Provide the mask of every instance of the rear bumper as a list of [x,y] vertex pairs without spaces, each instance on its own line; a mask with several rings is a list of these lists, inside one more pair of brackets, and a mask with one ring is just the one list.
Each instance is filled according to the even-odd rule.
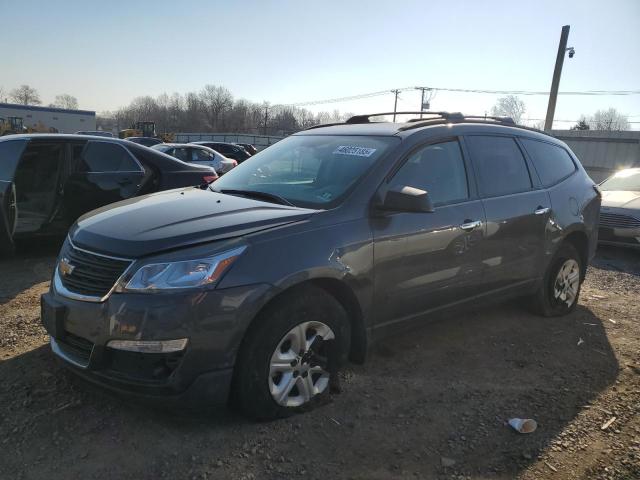
[[[262,304],[263,298],[272,286],[264,284],[218,290],[206,290],[169,294],[113,294],[104,302],[86,302],[68,298],[53,290],[42,296],[42,322],[50,336],[52,351],[70,370],[87,380],[116,392],[164,404],[179,406],[187,403],[195,406],[225,403],[229,393],[237,349],[248,326]],[[188,338],[188,345],[182,352],[162,353],[140,353],[113,349],[108,346],[109,340],[167,340]]]

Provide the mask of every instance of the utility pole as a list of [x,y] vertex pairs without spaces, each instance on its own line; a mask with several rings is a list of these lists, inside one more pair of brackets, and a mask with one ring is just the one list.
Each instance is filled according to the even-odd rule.
[[400,91],[401,90],[398,89],[390,91],[395,94],[394,109],[393,122],[397,121],[396,120],[396,116],[397,106],[398,95]]
[[562,27],[561,34],[552,81],[544,128],[545,131],[551,131],[554,117],[558,91],[563,65],[566,50],[570,27],[568,24]]
[[[431,91],[431,88],[423,87],[415,87],[415,89],[420,90],[421,90],[421,102],[420,109],[421,113],[420,114],[420,118],[424,118],[422,112],[426,109],[424,108],[425,104],[425,91]],[[426,110],[429,110],[429,106],[427,106]],[[428,101],[427,104],[429,103]]]
[[267,129],[268,113],[268,104],[265,104],[265,108],[264,125],[263,133],[266,137],[267,133]]

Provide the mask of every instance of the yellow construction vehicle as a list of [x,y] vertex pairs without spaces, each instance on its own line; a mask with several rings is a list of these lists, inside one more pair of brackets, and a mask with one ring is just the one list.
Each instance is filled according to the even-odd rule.
[[0,136],[12,134],[24,133],[25,129],[23,123],[23,119],[20,117],[10,117],[4,118],[0,117]]
[[125,139],[129,137],[144,137],[157,138],[167,143],[173,141],[174,137],[173,133],[164,133],[160,135],[156,135],[156,129],[155,122],[149,121],[138,121],[130,128],[121,130],[119,133],[119,138]]

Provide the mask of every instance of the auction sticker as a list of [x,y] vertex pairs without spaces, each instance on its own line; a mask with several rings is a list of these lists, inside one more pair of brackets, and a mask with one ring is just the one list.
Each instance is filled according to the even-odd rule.
[[338,146],[333,153],[335,154],[356,156],[365,157],[369,157],[377,150],[373,148],[355,146]]

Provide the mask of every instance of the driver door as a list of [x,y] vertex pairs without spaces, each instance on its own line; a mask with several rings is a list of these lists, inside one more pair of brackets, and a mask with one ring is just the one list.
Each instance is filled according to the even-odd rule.
[[434,206],[434,212],[392,212],[377,214],[372,220],[374,239],[374,259],[376,328],[410,319],[477,294],[481,286],[482,272],[482,250],[485,237],[485,216],[481,200],[476,195],[469,166],[463,156],[457,138],[420,146],[412,152],[401,167],[388,182],[387,187],[408,186],[427,191]]

